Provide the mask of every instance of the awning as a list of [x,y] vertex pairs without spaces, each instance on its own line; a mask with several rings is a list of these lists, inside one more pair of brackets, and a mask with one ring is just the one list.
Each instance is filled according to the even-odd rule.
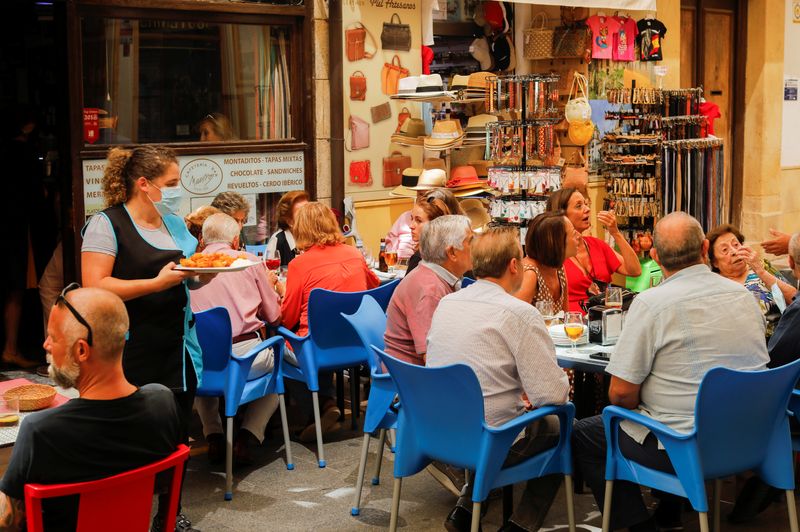
[[631,10],[656,11],[656,0],[554,0],[505,0],[517,3],[521,3],[543,5],[552,5],[574,7],[604,8],[608,9]]

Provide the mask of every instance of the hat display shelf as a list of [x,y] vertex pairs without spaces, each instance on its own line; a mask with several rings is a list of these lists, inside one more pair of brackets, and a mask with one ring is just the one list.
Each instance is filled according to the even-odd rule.
[[486,110],[502,119],[486,124],[487,146],[486,158],[491,160],[493,165],[489,170],[489,184],[498,191],[499,197],[495,198],[490,206],[490,212],[496,225],[510,225],[520,227],[520,239],[524,243],[527,221],[543,211],[548,195],[561,186],[561,168],[558,164],[556,126],[563,119],[563,113],[559,108],[559,75],[537,74],[497,76],[489,79],[486,101]]

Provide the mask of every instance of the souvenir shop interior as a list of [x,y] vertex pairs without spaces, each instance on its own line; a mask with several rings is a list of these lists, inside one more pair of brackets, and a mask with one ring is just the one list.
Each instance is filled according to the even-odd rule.
[[[343,9],[343,49],[344,169],[345,195],[353,199],[358,220],[358,236],[373,253],[394,219],[411,207],[420,173],[436,167],[444,171],[443,183],[458,197],[478,199],[487,209],[494,224],[518,225],[524,243],[526,222],[544,210],[549,193],[564,186],[579,188],[589,200],[593,211],[612,210],[634,250],[641,255],[643,276],[618,280],[634,291],[647,288],[661,272],[649,257],[655,220],[667,213],[681,209],[697,217],[706,230],[729,219],[731,186],[728,138],[715,135],[715,121],[728,111],[728,101],[706,92],[696,76],[676,75],[683,55],[677,40],[679,17],[660,17],[665,8],[654,0],[531,3],[470,0],[426,0],[405,10],[346,3]],[[591,227],[595,236],[604,237],[603,227]]]

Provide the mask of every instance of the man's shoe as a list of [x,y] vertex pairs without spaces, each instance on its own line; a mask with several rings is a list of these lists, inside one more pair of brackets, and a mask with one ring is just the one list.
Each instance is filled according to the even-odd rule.
[[253,449],[261,445],[256,436],[246,429],[240,429],[238,432],[237,437],[234,443],[233,454],[234,465],[248,466],[253,464],[254,460],[252,454]]
[[[472,515],[471,511],[461,506],[455,506],[449,514],[444,525],[449,532],[459,532],[471,530]],[[479,525],[479,531],[482,529]]]
[[226,443],[224,434],[220,433],[212,433],[205,437],[208,445],[208,458],[210,463],[215,464],[223,463],[225,456],[225,449]]
[[510,520],[499,528],[497,532],[528,532],[528,529],[524,528]]
[[[321,430],[323,434],[337,430],[337,426],[341,429],[341,424],[337,423],[341,414],[340,410],[334,405],[326,409],[320,416]],[[302,430],[298,436],[298,440],[305,443],[314,442],[316,439],[316,431],[314,421]]]
[[2,362],[6,364],[13,365],[20,367],[24,369],[30,369],[38,366],[39,362],[30,360],[19,354],[15,353],[6,352],[2,354]]
[[437,461],[434,461],[425,468],[439,483],[456,496],[460,496],[466,480],[464,469],[457,468]]
[[193,527],[191,522],[182,512],[177,515],[176,521],[175,532],[200,532],[199,530]]
[[662,499],[652,516],[659,531],[660,532],[676,532],[683,531],[684,527],[682,521],[682,514],[683,504],[664,504]]
[[781,491],[768,485],[757,476],[753,476],[747,480],[744,486],[736,500],[734,508],[727,516],[727,522],[734,524],[740,524],[749,522],[755,519],[757,515],[765,510],[775,499],[781,495]]

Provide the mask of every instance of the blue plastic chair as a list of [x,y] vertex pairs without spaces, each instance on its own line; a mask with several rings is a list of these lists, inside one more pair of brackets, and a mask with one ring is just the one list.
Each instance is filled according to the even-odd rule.
[[[797,532],[798,528],[794,494],[794,482],[792,444],[788,423],[787,406],[794,386],[800,375],[800,361],[775,369],[749,372],[719,367],[708,370],[701,383],[695,403],[695,429],[689,433],[680,433],[651,418],[624,408],[609,406],[603,410],[603,419],[607,441],[606,484],[603,517],[603,531],[609,531],[613,480],[625,480],[687,498],[699,515],[701,532],[708,531],[708,507],[705,480],[715,479],[714,512],[714,528],[718,531],[720,522],[719,499],[722,478],[753,469],[767,484],[786,491],[791,531]],[[630,420],[649,429],[663,445],[677,474],[669,474],[644,467],[623,456],[618,445],[619,423],[624,420]]]
[[[551,474],[564,473],[570,532],[575,531],[570,440],[575,408],[572,403],[555,406],[545,406],[524,414],[498,427],[488,426],[485,421],[482,391],[475,373],[469,366],[462,364],[431,368],[409,364],[394,358],[373,346],[395,383],[402,405],[399,411],[394,473],[395,478],[390,525],[390,531],[395,532],[397,525],[402,479],[422,471],[431,461],[436,460],[474,472],[473,491],[472,532],[479,530],[481,504],[492,489]],[[559,416],[560,436],[556,446],[513,466],[503,468],[503,464],[516,437],[531,423],[550,415]]]
[[[308,303],[308,334],[301,338],[284,327],[278,328],[278,333],[288,340],[297,359],[298,366],[283,362],[283,375],[294,380],[304,382],[312,393],[319,467],[326,467],[321,430],[318,394],[319,387],[318,376],[319,371],[333,370],[356,367],[368,363],[369,355],[355,331],[341,314],[352,314],[358,309],[364,296],[368,295],[374,298],[385,312],[395,288],[399,283],[399,279],[370,290],[359,292],[337,292],[316,288],[311,291]],[[356,410],[360,406],[353,403],[352,408]]]
[[259,245],[245,245],[245,250],[250,253],[259,257],[263,256],[267,248],[267,244],[263,244]]
[[477,281],[476,280],[469,277],[463,277],[461,284],[462,289],[467,287],[475,283]]
[[[789,409],[796,419],[800,422],[800,390],[794,389],[789,401]],[[798,452],[800,451],[800,436],[792,436],[792,443],[793,451]]]
[[[233,421],[239,406],[273,393],[278,393],[282,426],[285,446],[287,469],[294,469],[292,458],[284,396],[284,387],[282,375],[282,365],[284,344],[283,337],[275,336],[260,343],[242,357],[234,356],[232,350],[232,335],[230,318],[227,310],[222,307],[216,307],[195,314],[197,336],[203,353],[202,385],[197,389],[196,396],[224,397],[227,426],[226,451],[226,491],[224,497],[226,501],[232,500],[232,467]],[[271,347],[274,354],[274,371],[249,381],[248,375],[254,360],[260,351]]]
[[390,408],[395,400],[397,391],[390,376],[383,371],[380,361],[370,348],[372,344],[384,350],[384,335],[386,328],[386,316],[379,304],[370,296],[364,296],[358,310],[353,315],[341,314],[355,330],[368,354],[372,380],[363,429],[364,434],[356,486],[356,492],[351,515],[359,515],[361,496],[371,434],[379,429],[379,446],[376,458],[375,471],[372,480],[373,485],[379,484],[381,467],[387,429],[396,428],[397,418],[396,412]]

